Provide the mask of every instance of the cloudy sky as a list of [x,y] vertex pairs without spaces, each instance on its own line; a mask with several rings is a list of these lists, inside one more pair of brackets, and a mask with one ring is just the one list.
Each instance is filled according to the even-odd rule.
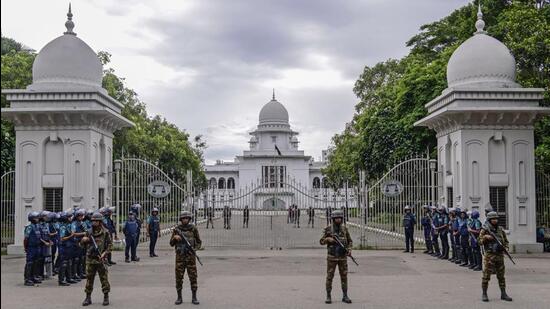
[[[74,31],[96,51],[109,51],[112,55],[112,66],[118,75],[126,78],[128,86],[134,89],[147,104],[149,113],[161,115],[193,135],[203,134],[209,146],[205,154],[207,164],[219,159],[230,160],[248,146],[249,133],[257,124],[259,110],[271,97],[271,91],[275,88],[277,98],[289,110],[291,126],[300,133],[300,147],[318,160],[334,134],[340,132],[352,117],[356,100],[352,90],[355,81],[365,65],[372,65],[388,58],[400,58],[408,52],[405,43],[423,24],[440,19],[470,1],[462,0],[303,0],[218,0],[72,0]],[[63,33],[68,0],[1,0],[1,34],[15,39],[36,50]]]

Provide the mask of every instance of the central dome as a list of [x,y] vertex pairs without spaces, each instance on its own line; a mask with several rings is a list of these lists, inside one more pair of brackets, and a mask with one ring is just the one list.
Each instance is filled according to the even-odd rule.
[[516,63],[514,58],[510,51],[503,43],[488,35],[483,29],[485,24],[482,18],[481,8],[479,10],[476,25],[477,30],[474,35],[461,44],[454,52],[450,58],[447,67],[447,75],[448,87],[455,87],[510,88],[521,87],[515,82],[516,72]]
[[72,89],[77,88],[101,88],[102,84],[103,67],[96,53],[82,40],[73,32],[72,13],[66,14],[69,18],[66,24],[67,30],[63,35],[53,40],[43,47],[37,56],[33,64],[33,84],[28,87],[32,90],[46,90],[51,89],[68,88]]
[[279,125],[289,125],[289,116],[288,112],[284,106],[274,98],[272,100],[263,106],[260,112],[259,117],[259,124],[262,125],[270,124]]

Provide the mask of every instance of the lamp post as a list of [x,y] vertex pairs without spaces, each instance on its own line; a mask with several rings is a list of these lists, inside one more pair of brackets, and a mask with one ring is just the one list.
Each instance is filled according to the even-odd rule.
[[120,188],[120,172],[122,168],[122,160],[118,159],[114,160],[113,167],[115,172],[116,178],[116,202],[117,226],[117,235],[121,235],[121,216],[120,209],[121,211],[120,198],[121,191]]
[[435,175],[437,167],[437,160],[433,159],[430,159],[429,162],[429,166],[431,173],[430,172],[431,179],[430,184],[431,182],[431,191],[432,199],[431,197],[432,202],[432,206],[436,204],[437,193],[436,192],[436,185]]

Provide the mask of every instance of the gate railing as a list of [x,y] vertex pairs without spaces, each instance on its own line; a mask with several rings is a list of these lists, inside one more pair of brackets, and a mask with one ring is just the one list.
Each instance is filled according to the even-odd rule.
[[0,198],[1,206],[0,204],[1,240],[1,247],[4,248],[14,243],[15,229],[15,171],[11,171],[1,175],[0,186]]
[[535,175],[536,175],[536,187],[535,185],[536,191],[536,226],[550,228],[550,176],[543,173],[537,171]]

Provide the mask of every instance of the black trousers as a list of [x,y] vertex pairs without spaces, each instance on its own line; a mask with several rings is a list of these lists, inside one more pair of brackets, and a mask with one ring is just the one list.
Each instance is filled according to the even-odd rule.
[[409,248],[412,253],[414,250],[414,229],[410,228],[412,229],[405,228],[405,239],[406,251],[409,251]]
[[150,242],[149,247],[150,255],[154,254],[155,252],[155,247],[157,242],[158,236],[158,232],[152,232],[154,233],[150,234]]

